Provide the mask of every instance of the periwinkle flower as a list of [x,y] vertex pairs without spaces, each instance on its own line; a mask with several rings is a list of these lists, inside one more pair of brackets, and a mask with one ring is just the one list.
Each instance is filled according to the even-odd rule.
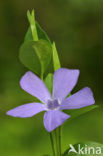
[[79,70],[72,70],[64,68],[61,68],[56,71],[55,71],[53,79],[53,92],[52,97],[50,94],[47,88],[40,78],[39,78],[33,73],[29,71],[21,78],[20,84],[23,90],[34,96],[40,100],[42,102],[40,103],[35,102],[33,103],[25,104],[21,106],[15,108],[7,112],[8,115],[15,117],[20,117],[22,118],[31,117],[38,113],[42,111],[46,111],[44,115],[44,125],[47,131],[50,132],[54,130],[56,128],[64,123],[70,116],[61,111],[67,109],[76,109],[84,107],[91,105],[95,103],[95,101],[93,97],[93,94],[90,88],[86,87],[82,89],[76,93],[68,97],[67,96],[72,90],[76,84],[79,76]]

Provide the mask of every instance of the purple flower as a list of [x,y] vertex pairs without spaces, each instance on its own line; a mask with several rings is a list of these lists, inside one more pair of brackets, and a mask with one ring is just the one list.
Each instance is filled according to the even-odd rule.
[[31,117],[38,113],[42,111],[46,111],[44,115],[44,125],[47,131],[50,132],[65,122],[70,116],[61,111],[67,109],[76,109],[84,107],[91,105],[95,103],[95,101],[93,97],[93,94],[90,88],[86,87],[74,94],[68,97],[67,96],[72,90],[76,84],[78,79],[79,74],[79,70],[72,70],[64,68],[61,68],[54,73],[53,84],[53,95],[51,96],[48,90],[45,85],[41,80],[41,79],[37,77],[34,73],[30,72],[30,71],[25,74],[21,79],[20,84],[23,90],[34,96],[40,100],[42,102],[40,103],[31,103],[20,106],[13,109],[7,112],[8,115],[15,117],[19,117],[23,118],[27,117]]

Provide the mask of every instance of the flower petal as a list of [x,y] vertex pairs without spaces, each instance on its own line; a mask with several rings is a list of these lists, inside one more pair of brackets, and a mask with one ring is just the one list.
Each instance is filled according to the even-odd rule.
[[72,95],[63,101],[61,106],[60,106],[62,110],[65,109],[76,109],[84,107],[91,105],[93,105],[95,102],[93,95],[93,94],[90,88],[86,87],[82,89],[76,93]]
[[39,77],[38,77],[33,73],[29,71],[29,72],[26,73],[21,79],[20,84],[22,88],[23,89],[30,94],[36,97],[41,101],[45,103],[46,103],[47,100],[52,98],[51,97],[51,96],[48,90],[45,85],[41,80]]
[[21,117],[22,118],[31,117],[38,113],[42,111],[45,111],[44,105],[39,103],[31,103],[23,105],[22,105],[11,110],[6,113],[8,115],[15,117]]
[[61,125],[66,121],[64,120],[67,120],[70,116],[64,113],[57,110],[53,110],[55,111],[47,111],[44,116],[44,125],[47,131],[50,132],[54,130],[56,128]]
[[58,99],[62,100],[69,94],[76,84],[78,79],[79,74],[79,70],[74,70],[63,68],[61,68],[54,73],[53,86],[53,96],[54,98],[58,98]]

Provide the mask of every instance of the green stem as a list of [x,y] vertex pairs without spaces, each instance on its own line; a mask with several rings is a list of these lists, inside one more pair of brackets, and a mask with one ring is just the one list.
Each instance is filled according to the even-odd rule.
[[57,127],[59,128],[55,129],[55,136],[56,150],[57,156],[61,156],[61,127]]
[[57,156],[59,156],[59,152],[58,139],[58,129],[55,129],[55,135],[56,147]]
[[43,72],[41,72],[41,79],[43,82]]
[[61,156],[61,125],[59,128],[59,152],[60,156]]
[[52,133],[50,133],[50,137],[51,143],[52,148],[53,156],[55,156],[55,148],[53,138]]

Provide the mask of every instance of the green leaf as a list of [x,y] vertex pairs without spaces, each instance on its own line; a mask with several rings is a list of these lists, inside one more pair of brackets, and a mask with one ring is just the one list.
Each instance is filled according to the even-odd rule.
[[51,94],[52,94],[53,86],[53,74],[51,73],[49,73],[45,79],[44,82]]
[[[68,148],[64,153],[62,156],[85,156],[83,155],[88,156],[98,156],[96,155],[100,156],[103,156],[103,144],[98,143],[94,142],[84,142],[82,143],[78,143],[74,145],[70,145],[71,147],[72,148]],[[73,151],[73,148],[75,152],[71,152]]]
[[38,39],[38,37],[37,32],[35,19],[34,10],[32,10],[31,15],[29,10],[28,9],[27,14],[27,15],[30,25],[32,36],[34,41],[37,41]]
[[54,70],[56,70],[60,68],[61,67],[58,55],[56,47],[54,41],[52,46],[53,50],[53,60]]
[[51,42],[46,33],[40,26],[39,23],[35,20],[34,9],[30,15],[30,11],[27,11],[27,14],[28,20],[30,24],[30,25],[25,36],[24,42],[25,41],[33,40],[36,41],[42,39],[48,41],[50,44],[51,46]]
[[50,44],[51,46],[51,42],[45,31],[41,28],[38,22],[36,20],[36,27],[39,40],[40,39],[42,39],[48,41]]
[[[48,41],[51,45],[51,42],[48,37],[46,33],[40,26],[36,20],[36,28],[39,41],[41,39]],[[25,36],[24,41],[25,42],[26,41],[33,40],[32,31],[31,33],[31,28],[29,27]]]
[[47,41],[43,40],[40,40],[36,41],[30,41],[26,42],[21,46],[20,51],[20,59],[23,64],[28,68],[38,75],[42,77],[43,77],[43,75],[49,66],[51,61],[52,55],[52,48],[51,48],[49,43]]
[[33,41],[33,36],[32,35],[31,28],[29,27],[25,36],[24,41],[24,42],[29,41]]
[[92,110],[98,107],[97,105],[92,105],[90,106],[78,109],[69,110],[65,110],[63,111],[71,116],[69,120],[71,120],[79,116]]

